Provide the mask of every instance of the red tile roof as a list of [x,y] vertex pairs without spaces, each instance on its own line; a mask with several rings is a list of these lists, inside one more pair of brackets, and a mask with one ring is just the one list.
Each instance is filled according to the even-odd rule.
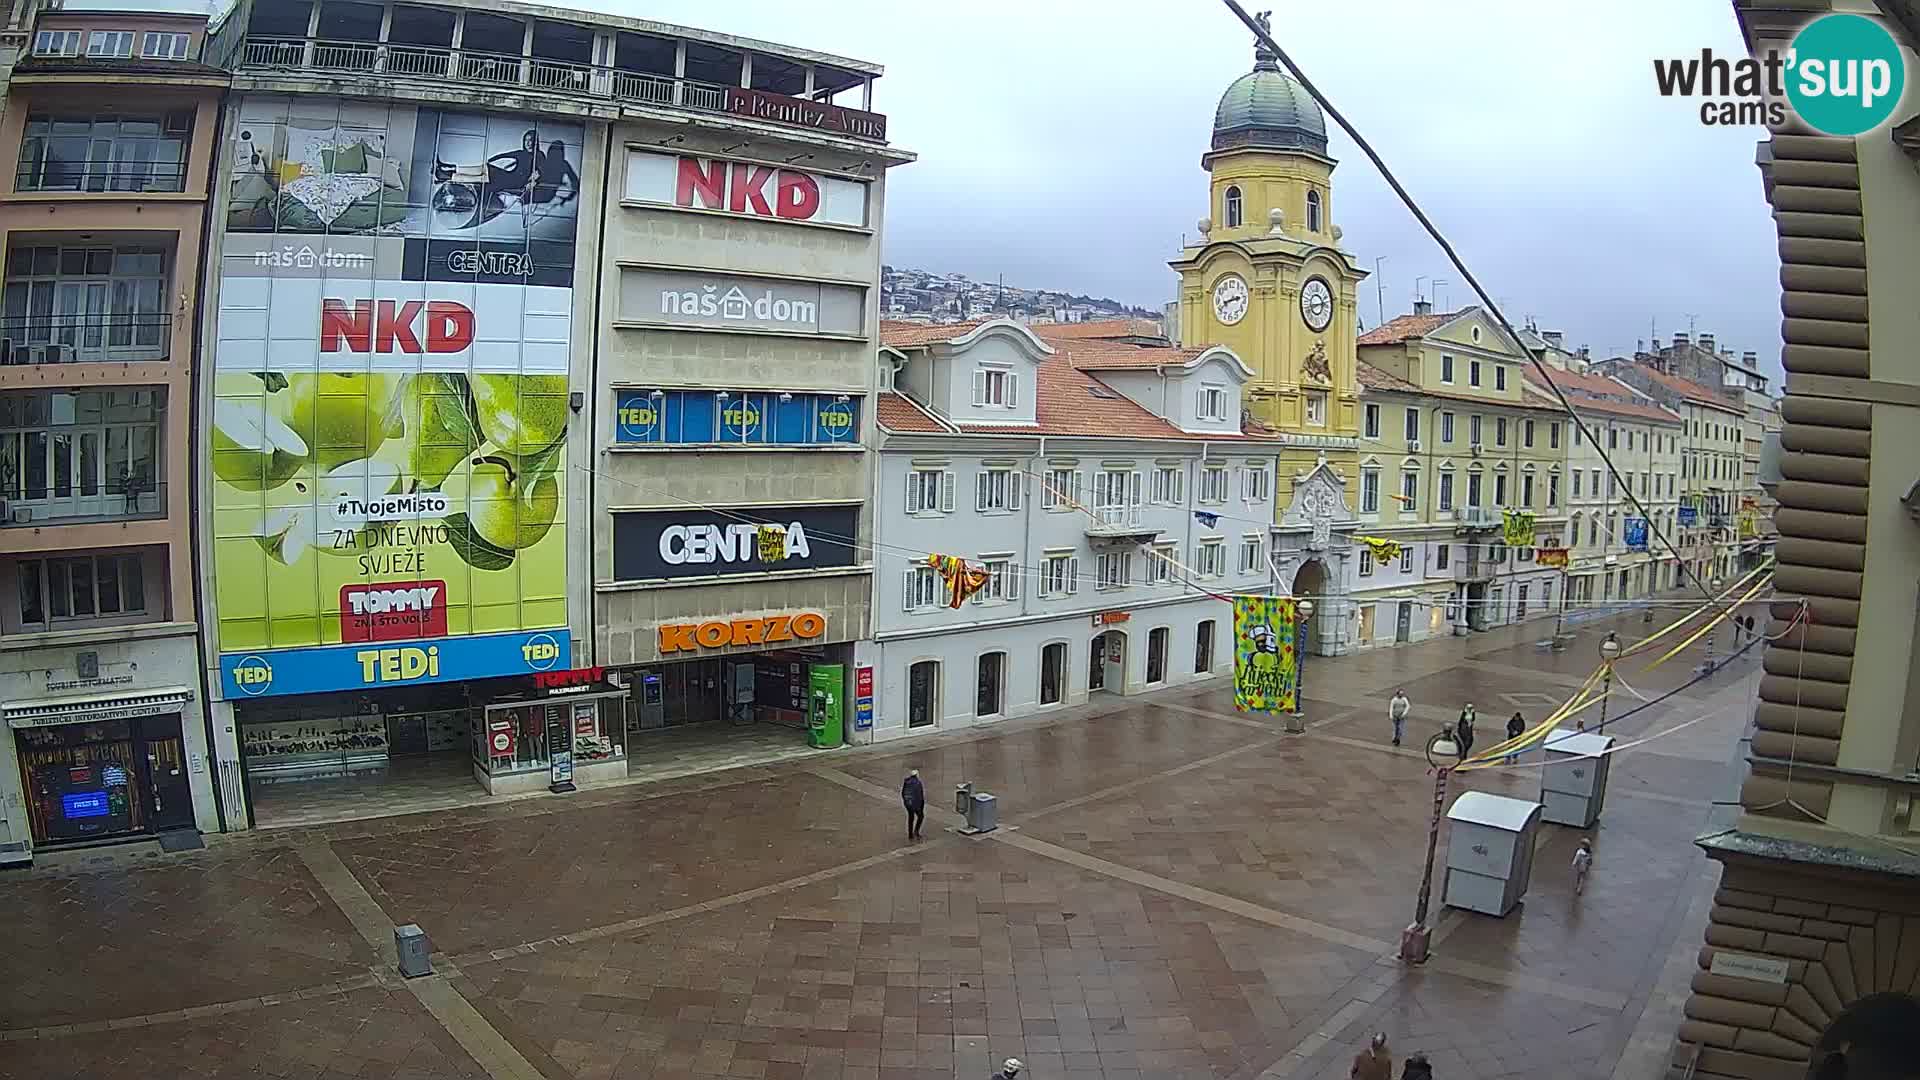
[[1165,346],[1140,346],[1104,340],[1055,340],[1048,343],[1060,354],[1068,357],[1073,366],[1086,370],[1149,369],[1163,365],[1177,366],[1188,363],[1206,350],[1196,348],[1182,349]]
[[1194,438],[1089,375],[1078,370],[1062,355],[1043,359],[1037,370],[1036,424],[1012,429],[1002,425],[960,424],[962,431],[987,434],[1014,431],[1033,434],[1103,436],[1126,438]]
[[1643,365],[1641,369],[1655,382],[1688,400],[1737,412],[1743,411],[1712,388],[1697,382]]
[[1364,388],[1368,389],[1396,391],[1416,394],[1421,392],[1418,387],[1373,365],[1363,361],[1357,363],[1356,372],[1359,383]]
[[1412,314],[1399,316],[1357,338],[1357,345],[1374,345],[1399,343],[1413,337],[1422,337],[1473,308],[1465,308],[1453,312],[1426,314]]
[[962,336],[990,320],[977,319],[962,322],[939,324],[927,324],[912,322],[881,320],[880,327],[882,344],[890,347],[908,348],[949,341]]
[[883,392],[876,396],[877,419],[882,427],[892,432],[936,434],[948,432],[952,430],[906,396],[895,392]]
[[[1600,375],[1548,367],[1547,371],[1553,385],[1570,394],[1579,393],[1591,396],[1612,396],[1637,399],[1639,395],[1637,390],[1613,379]],[[1530,382],[1543,385],[1547,381],[1534,366],[1526,365],[1524,369],[1524,377]]]
[[1113,319],[1071,323],[1037,323],[1028,327],[1037,335],[1045,339],[1114,339],[1132,337],[1160,338],[1163,333],[1160,324],[1154,320],[1132,319]]

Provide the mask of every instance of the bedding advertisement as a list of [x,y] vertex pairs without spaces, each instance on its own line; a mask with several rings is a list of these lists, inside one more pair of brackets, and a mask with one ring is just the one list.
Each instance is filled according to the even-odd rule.
[[240,102],[221,255],[213,414],[207,450],[213,476],[214,569],[224,681],[229,698],[517,674],[564,665],[567,626],[565,504],[572,294],[583,131],[577,124],[411,106],[255,96]]

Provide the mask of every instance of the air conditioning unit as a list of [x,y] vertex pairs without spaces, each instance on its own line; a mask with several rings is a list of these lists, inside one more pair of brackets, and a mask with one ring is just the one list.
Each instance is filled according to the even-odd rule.
[[14,525],[23,525],[31,523],[33,519],[33,511],[32,507],[13,506],[8,509],[8,517]]
[[44,346],[46,363],[53,364],[73,363],[76,359],[76,350],[73,345],[62,343],[55,343]]
[[1417,439],[1411,439],[1407,441],[1407,449],[1409,453],[1417,453],[1421,451],[1421,442]]

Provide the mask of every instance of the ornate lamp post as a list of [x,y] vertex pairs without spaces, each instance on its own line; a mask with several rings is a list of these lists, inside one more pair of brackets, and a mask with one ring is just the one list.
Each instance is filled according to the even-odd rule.
[[[1709,630],[1705,640],[1706,650],[1704,661],[1699,670],[1699,674],[1706,675],[1711,674],[1716,668],[1714,657],[1714,645],[1715,631]],[[1712,578],[1710,583],[1713,594],[1717,597],[1722,589],[1723,579],[1717,575]],[[1738,644],[1737,633],[1735,644]]]
[[[1603,694],[1601,706],[1601,715],[1598,730],[1604,730],[1607,723],[1607,714],[1610,697],[1614,663],[1623,651],[1616,632],[1609,631],[1605,639],[1600,643],[1599,650],[1603,665]],[[1576,729],[1584,730],[1585,726],[1583,721],[1576,721]]]
[[1426,924],[1430,906],[1432,878],[1440,823],[1445,807],[1447,789],[1452,769],[1460,761],[1460,750],[1449,725],[1427,741],[1426,756],[1435,773],[1434,799],[1422,878],[1417,898],[1413,922],[1403,930],[1399,955],[1403,963],[1422,964],[1428,958],[1430,931]]
[[1290,733],[1304,733],[1304,669],[1307,652],[1304,646],[1304,630],[1307,622],[1314,613],[1315,605],[1311,599],[1301,599],[1296,603],[1295,647],[1296,675],[1295,706],[1285,723],[1285,730]]

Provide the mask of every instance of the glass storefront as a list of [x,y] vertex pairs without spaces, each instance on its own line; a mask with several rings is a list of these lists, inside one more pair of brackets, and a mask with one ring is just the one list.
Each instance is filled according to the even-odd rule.
[[37,843],[80,841],[191,826],[194,822],[178,713],[89,723],[67,723],[19,729],[15,734],[31,834]]
[[811,693],[810,674],[813,666],[829,662],[837,647],[821,649],[793,650],[652,665],[627,671],[626,729],[634,739],[650,732],[724,720],[734,725],[771,724],[805,732],[808,725],[808,705]]

